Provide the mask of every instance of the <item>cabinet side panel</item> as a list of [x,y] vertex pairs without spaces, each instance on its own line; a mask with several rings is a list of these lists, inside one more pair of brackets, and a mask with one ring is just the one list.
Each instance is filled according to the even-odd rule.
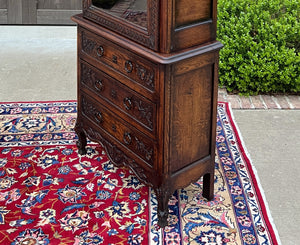
[[216,40],[216,25],[217,17],[216,19],[217,9],[217,0],[172,0],[174,5],[173,21],[172,30],[171,45],[170,47],[172,52],[181,50]]
[[196,161],[203,159],[205,157],[210,155],[211,131],[212,96],[213,82],[213,65],[210,64],[174,77],[171,94],[171,113],[170,117],[171,121],[170,144],[170,171],[173,173]]
[[190,24],[206,20],[211,19],[212,15],[212,5],[211,0],[200,0],[196,1],[192,0],[176,0],[175,9],[176,27]]

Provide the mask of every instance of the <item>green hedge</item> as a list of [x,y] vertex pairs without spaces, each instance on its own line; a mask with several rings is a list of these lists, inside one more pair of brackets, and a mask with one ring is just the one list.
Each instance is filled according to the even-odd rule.
[[220,77],[220,85],[225,86],[228,91],[243,94],[274,93],[300,93],[300,60],[299,56],[300,42],[300,26],[299,22],[300,8],[300,0],[218,0],[218,40],[224,44],[224,48],[220,52],[220,64],[219,69]]

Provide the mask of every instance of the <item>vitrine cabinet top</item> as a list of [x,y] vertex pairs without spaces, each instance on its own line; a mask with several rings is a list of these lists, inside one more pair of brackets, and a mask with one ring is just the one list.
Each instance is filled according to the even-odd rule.
[[199,45],[208,42],[214,41],[216,37],[216,0],[83,0],[83,16],[88,19],[110,30],[126,37],[155,51],[165,53],[169,53]]

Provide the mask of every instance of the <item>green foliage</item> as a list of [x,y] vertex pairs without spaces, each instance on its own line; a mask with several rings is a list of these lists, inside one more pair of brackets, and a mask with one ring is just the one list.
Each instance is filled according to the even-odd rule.
[[300,46],[300,27],[299,23],[300,7],[300,0],[218,0],[218,40],[224,44],[224,48],[220,52],[220,62],[219,66],[220,80],[220,85],[225,86],[228,91],[238,92],[242,94],[275,93],[287,92],[290,93],[300,93],[300,60],[299,56]]

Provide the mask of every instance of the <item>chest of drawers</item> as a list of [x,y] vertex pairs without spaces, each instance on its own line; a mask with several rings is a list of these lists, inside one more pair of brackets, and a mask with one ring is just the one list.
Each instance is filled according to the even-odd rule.
[[117,165],[124,165],[131,169],[138,178],[155,190],[158,201],[158,223],[162,228],[168,224],[168,200],[175,190],[186,186],[204,176],[203,183],[203,196],[209,199],[213,198],[216,117],[218,66],[218,52],[222,45],[218,42],[213,42],[191,49],[187,49],[170,54],[156,52],[97,25],[79,15],[72,18],[78,25],[78,117],[75,130],[79,138],[78,143],[79,153],[84,155],[87,137],[102,144],[112,162]]

